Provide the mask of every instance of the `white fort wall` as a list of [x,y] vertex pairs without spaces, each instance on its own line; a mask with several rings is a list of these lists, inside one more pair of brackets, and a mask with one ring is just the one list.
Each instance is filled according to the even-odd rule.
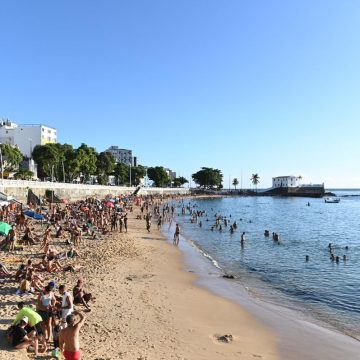
[[[88,197],[95,197],[102,198],[109,194],[116,195],[127,195],[131,194],[135,191],[136,187],[105,186],[97,185],[70,184],[66,183],[48,182],[17,180],[0,180],[0,191],[12,197],[21,202],[25,202],[27,198],[28,190],[31,189],[35,195],[44,197],[46,190],[53,190],[55,194],[62,199],[73,201],[79,200]],[[189,189],[179,188],[146,188],[142,187],[138,195],[149,195],[153,194],[170,195],[180,194],[185,195],[189,193]]]

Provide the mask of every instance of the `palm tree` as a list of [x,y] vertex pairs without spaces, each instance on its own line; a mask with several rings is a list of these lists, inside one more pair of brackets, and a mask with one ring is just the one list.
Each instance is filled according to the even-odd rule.
[[239,182],[237,178],[234,178],[232,184],[235,188],[236,191],[236,187],[239,183]]
[[256,189],[256,193],[257,191],[257,185],[260,181],[260,178],[258,174],[256,173],[254,174],[252,174],[252,176],[250,180],[251,180]]

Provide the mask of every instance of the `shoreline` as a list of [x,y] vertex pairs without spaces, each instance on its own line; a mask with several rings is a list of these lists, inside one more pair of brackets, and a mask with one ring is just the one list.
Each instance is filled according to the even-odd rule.
[[[167,242],[166,237],[153,227],[150,234],[145,230],[145,220],[136,220],[137,209],[129,215],[129,233],[114,233],[101,240],[86,240],[86,244],[78,248],[83,256],[77,260],[83,267],[79,273],[57,273],[49,276],[59,284],[66,283],[70,290],[79,277],[84,279],[85,288],[97,298],[90,313],[86,313],[86,320],[80,334],[80,345],[84,360],[107,359],[167,360],[234,359],[252,360],[257,359],[279,360],[277,349],[278,340],[269,327],[257,320],[240,306],[233,302],[213,294],[194,284],[196,276],[184,270],[183,255],[180,250]],[[0,360],[33,358],[33,353],[28,355],[23,351],[14,351],[6,344],[4,333],[17,312],[16,303],[21,300],[33,306],[36,295],[32,294],[22,298],[16,295],[17,283],[7,283],[0,293],[1,308],[0,313],[2,320],[0,324],[1,341],[0,346]],[[24,260],[34,253],[32,248],[28,251],[15,256]],[[217,338],[225,335],[231,335],[232,339],[229,343],[223,342]],[[50,358],[48,353],[43,358]]]
[[358,356],[360,349],[360,340],[343,333],[334,328],[325,327],[318,321],[310,321],[315,319],[302,316],[298,311],[275,304],[253,296],[245,289],[244,285],[222,277],[223,272],[201,254],[199,250],[194,248],[189,241],[183,238],[184,245],[180,247],[183,253],[184,270],[195,274],[194,284],[217,296],[230,300],[272,329],[278,338],[279,342],[278,346],[280,358],[288,360],[304,359],[309,360],[316,360],[325,358],[329,360],[346,359],[354,359]]
[[[281,360],[355,359],[360,349],[360,342],[351,338],[300,319],[287,309],[272,305],[252,297],[243,289],[234,293],[231,281],[199,271],[199,263],[191,262],[188,252],[182,248],[187,242],[181,237],[179,248],[173,246],[166,235],[155,229],[155,220],[150,234],[146,230],[145,221],[135,219],[140,210],[136,207],[129,215],[129,233],[114,233],[101,240],[86,240],[86,245],[79,249],[83,255],[78,262],[84,268],[78,273],[61,273],[53,275],[58,284],[67,283],[70,289],[79,277],[85,279],[85,287],[97,297],[91,312],[86,314],[86,322],[79,338],[84,359],[100,359],[175,360],[256,359]],[[24,298],[15,295],[16,285],[1,291],[0,301],[2,301],[0,330],[1,336],[16,313],[16,302],[22,300],[33,304],[34,294]],[[24,353],[11,351],[1,338],[0,359],[28,359]],[[232,341],[228,343],[217,340],[223,335],[232,335]],[[23,253],[19,257],[26,258],[30,253]]]
[[[91,360],[104,355],[104,348],[100,345],[103,341],[111,352],[105,356],[111,359],[192,359],[246,359],[262,358],[272,360],[279,359],[276,348],[277,340],[272,331],[235,303],[213,294],[206,290],[195,285],[196,276],[184,270],[183,255],[178,248],[172,246],[158,230],[152,229],[149,235],[146,230],[144,221],[131,219],[135,217],[134,212],[129,221],[129,233],[124,236],[133,246],[134,252],[129,257],[113,263],[104,269],[108,277],[97,285],[97,303],[103,303],[106,297],[118,298],[120,306],[107,313],[108,309],[103,308],[103,316],[96,312],[96,317],[108,318],[108,324],[103,326],[104,335],[114,336],[114,330],[120,335],[119,342],[108,343],[109,339],[83,335],[83,348],[88,350]],[[233,341],[229,343],[218,341],[216,336],[232,335]],[[112,288],[118,293],[110,294],[106,289],[112,279],[117,281]],[[117,324],[116,316],[121,316],[121,323]],[[89,328],[94,325],[90,323]]]

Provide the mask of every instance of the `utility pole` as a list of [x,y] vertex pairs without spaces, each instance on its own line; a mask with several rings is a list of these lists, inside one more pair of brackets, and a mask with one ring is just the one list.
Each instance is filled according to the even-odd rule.
[[132,163],[131,165],[131,160],[130,158],[129,169],[129,180],[130,188],[132,186],[131,175],[131,169]]

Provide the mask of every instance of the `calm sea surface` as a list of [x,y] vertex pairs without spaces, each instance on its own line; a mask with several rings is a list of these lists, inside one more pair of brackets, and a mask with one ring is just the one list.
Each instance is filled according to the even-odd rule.
[[[360,190],[333,190],[342,200],[337,204],[328,204],[322,199],[274,197],[234,197],[185,201],[184,206],[190,204],[193,210],[206,212],[203,216],[198,218],[196,223],[191,223],[189,211],[181,215],[181,205],[177,203],[177,220],[180,224],[182,236],[194,245],[206,257],[224,272],[235,276],[237,281],[247,287],[252,295],[262,299],[301,311],[315,320],[319,320],[348,334],[360,339]],[[215,223],[216,216],[222,216],[229,220],[228,227],[222,222],[222,231],[212,227]],[[330,260],[329,243],[332,243],[332,253],[340,258],[339,264]],[[273,242],[271,235],[272,231],[280,234],[280,243]],[[237,228],[234,234],[230,234],[230,224],[237,223]],[[240,243],[240,233],[245,232],[245,242],[243,247]],[[264,237],[264,229],[270,230],[270,237]],[[308,254],[309,261],[304,260]],[[342,259],[346,254],[346,262]]]

